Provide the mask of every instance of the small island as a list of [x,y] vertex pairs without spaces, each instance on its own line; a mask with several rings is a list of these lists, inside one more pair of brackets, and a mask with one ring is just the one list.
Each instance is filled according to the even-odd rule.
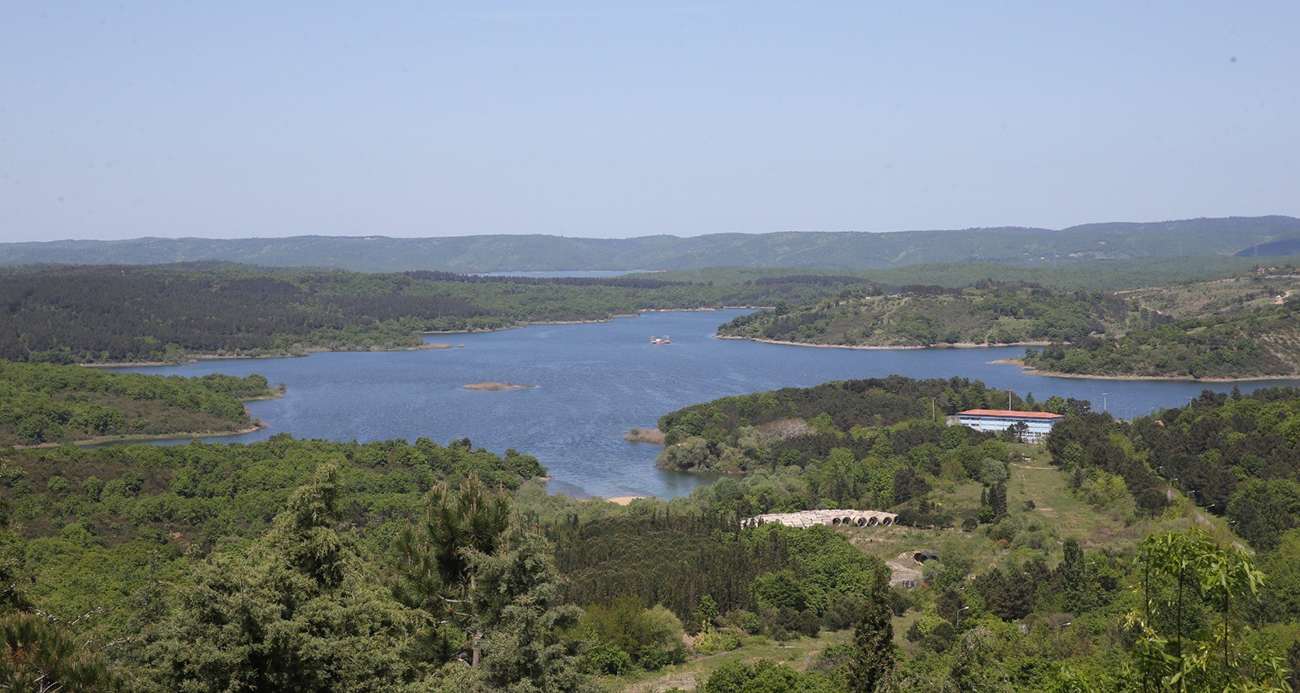
[[464,385],[462,389],[482,391],[502,391],[509,390],[528,389],[538,387],[535,385],[506,383],[494,381],[472,383]]
[[624,440],[631,442],[636,442],[647,443],[657,445],[663,445],[665,436],[658,428],[640,429],[642,428],[632,428],[628,433],[624,435]]

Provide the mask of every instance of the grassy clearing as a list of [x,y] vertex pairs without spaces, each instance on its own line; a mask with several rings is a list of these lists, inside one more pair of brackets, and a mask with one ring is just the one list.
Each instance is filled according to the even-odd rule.
[[785,642],[778,642],[764,638],[747,638],[739,649],[699,658],[655,672],[643,672],[623,677],[605,679],[608,689],[630,693],[659,693],[676,687],[686,691],[700,690],[714,670],[726,663],[734,661],[749,662],[768,660],[783,664],[800,671],[805,670],[814,657],[828,647],[849,642],[852,638],[852,631],[824,632],[816,638],[801,638]]

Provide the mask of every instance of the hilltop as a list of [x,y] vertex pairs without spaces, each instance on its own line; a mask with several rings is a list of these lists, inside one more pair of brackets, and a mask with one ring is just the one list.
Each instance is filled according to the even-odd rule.
[[625,239],[570,238],[544,235],[507,235],[416,238],[303,236],[243,239],[149,238],[115,241],[70,240],[0,244],[0,265],[55,263],[90,264],[157,264],[215,260],[283,267],[331,267],[368,272],[424,269],[463,272],[618,270],[637,269],[676,270],[735,264],[754,267],[814,267],[828,269],[873,269],[943,262],[990,262],[1037,265],[1158,256],[1233,255],[1262,244],[1300,237],[1300,219],[1282,216],[1201,219],[1144,223],[1122,222],[1080,225],[1060,230],[1008,227],[878,233],[844,232],[719,233],[686,238],[662,235]]
[[914,287],[890,296],[877,291],[849,292],[795,309],[780,306],[773,311],[742,316],[718,328],[721,336],[828,346],[896,347],[944,344],[1005,344],[1076,340],[1092,333],[1125,328],[1129,324],[1152,316],[1132,313],[1128,302],[1118,295],[1089,292],[1059,292],[1043,288],[1000,285],[985,282],[973,289],[946,289],[939,287]]

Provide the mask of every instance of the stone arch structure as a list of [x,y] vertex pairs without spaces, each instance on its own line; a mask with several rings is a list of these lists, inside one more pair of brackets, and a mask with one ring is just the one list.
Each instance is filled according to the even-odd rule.
[[866,510],[812,510],[790,513],[776,513],[759,515],[741,520],[741,527],[754,527],[773,522],[794,527],[808,527],[816,525],[825,525],[835,527],[863,527],[890,526],[894,524],[897,518],[897,514],[880,511]]

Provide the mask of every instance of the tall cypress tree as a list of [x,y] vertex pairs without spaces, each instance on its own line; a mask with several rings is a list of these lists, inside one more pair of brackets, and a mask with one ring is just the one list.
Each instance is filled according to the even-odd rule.
[[883,683],[894,667],[895,658],[891,612],[888,602],[888,571],[877,570],[871,595],[854,632],[854,654],[849,666],[849,690],[855,693],[873,693],[882,689]]

